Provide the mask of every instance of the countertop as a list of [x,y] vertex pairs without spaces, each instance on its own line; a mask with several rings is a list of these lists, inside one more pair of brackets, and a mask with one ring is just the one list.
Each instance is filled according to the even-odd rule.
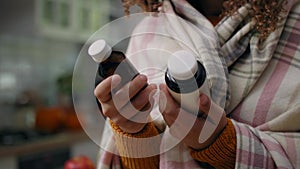
[[68,132],[63,132],[49,136],[23,144],[11,146],[0,146],[0,157],[15,156],[40,152],[69,146],[78,142],[85,141],[87,141],[89,138],[85,133],[84,131],[66,131]]

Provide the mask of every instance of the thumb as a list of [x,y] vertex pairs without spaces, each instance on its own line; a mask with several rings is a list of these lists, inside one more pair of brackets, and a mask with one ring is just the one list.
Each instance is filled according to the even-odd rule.
[[206,115],[208,115],[209,111],[211,107],[211,100],[206,94],[202,93],[200,94],[199,105],[199,110]]
[[207,116],[209,115],[209,112],[213,112],[215,114],[223,114],[225,113],[223,108],[222,108],[217,104],[212,101],[211,100],[208,96],[202,93],[200,95],[199,103],[200,101],[199,106],[199,110]]
[[226,115],[224,109],[222,108],[217,104],[212,101],[211,100],[208,96],[204,94],[200,94],[199,108],[202,113],[203,113],[201,117],[203,119],[205,119],[205,121],[201,130],[206,132],[201,132],[200,136],[199,137],[199,143],[203,143],[207,140],[212,136],[215,135],[215,136],[220,133],[226,125],[227,123],[226,119]]

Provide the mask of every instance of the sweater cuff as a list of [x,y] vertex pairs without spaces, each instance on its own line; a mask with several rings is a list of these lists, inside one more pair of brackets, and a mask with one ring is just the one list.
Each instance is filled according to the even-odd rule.
[[215,141],[215,142],[205,149],[198,151],[191,149],[190,152],[191,156],[195,159],[199,161],[208,163],[212,166],[216,168],[234,168],[235,164],[236,154],[236,136],[234,126],[231,120],[227,118],[227,125],[223,131],[220,135]]
[[117,125],[110,121],[111,126],[113,130],[115,141],[119,154],[121,158],[123,168],[132,168],[130,169],[139,168],[146,168],[144,169],[153,168],[158,168],[159,164],[159,157],[160,143],[161,139],[158,131],[153,123],[147,123],[143,130],[137,133],[128,133],[121,130]]

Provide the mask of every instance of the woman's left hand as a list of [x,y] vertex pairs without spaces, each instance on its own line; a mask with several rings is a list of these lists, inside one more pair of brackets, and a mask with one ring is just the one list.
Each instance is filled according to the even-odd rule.
[[164,119],[170,129],[170,134],[177,138],[181,140],[187,145],[192,148],[196,150],[200,150],[205,148],[212,144],[216,140],[223,130],[227,124],[226,115],[223,109],[213,102],[204,94],[200,94],[199,106],[199,110],[202,114],[198,115],[198,117],[180,107],[180,104],[175,101],[169,93],[166,85],[162,84],[160,86],[160,91],[159,108],[162,113]]

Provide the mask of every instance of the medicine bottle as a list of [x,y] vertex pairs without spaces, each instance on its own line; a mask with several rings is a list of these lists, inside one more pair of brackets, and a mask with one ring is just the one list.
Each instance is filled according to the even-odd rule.
[[182,108],[196,115],[198,115],[199,110],[200,92],[210,96],[209,91],[209,87],[206,78],[206,72],[204,66],[200,62],[196,60],[195,56],[191,52],[184,50],[179,50],[181,51],[174,52],[171,56],[168,61],[167,68],[165,75],[165,81],[169,91],[173,98],[180,104],[181,104]]
[[91,44],[88,50],[88,54],[92,57],[95,62],[99,64],[98,71],[98,73],[102,79],[104,79],[114,74],[117,74],[121,76],[121,81],[119,85],[113,90],[116,91],[130,81],[136,77],[139,73],[129,60],[126,58],[125,54],[119,51],[114,51],[109,44],[107,44],[105,40],[100,39],[96,41]]

